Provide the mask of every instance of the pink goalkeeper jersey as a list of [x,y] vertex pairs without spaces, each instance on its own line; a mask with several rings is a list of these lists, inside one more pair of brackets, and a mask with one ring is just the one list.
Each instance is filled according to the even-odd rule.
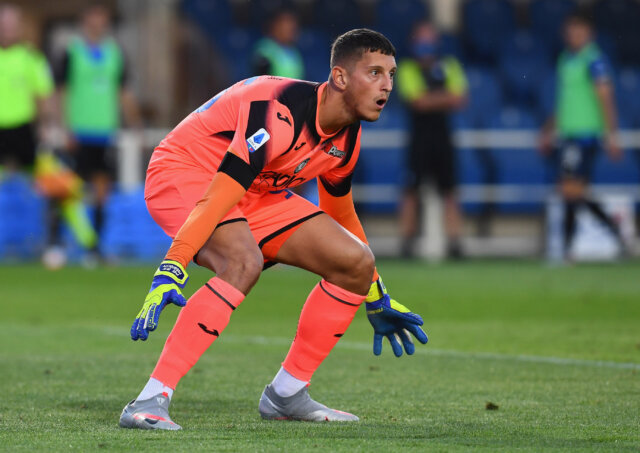
[[356,122],[332,135],[324,134],[318,123],[318,105],[327,82],[322,84],[270,76],[260,76],[241,81],[222,91],[184,119],[156,148],[150,163],[156,168],[177,164],[200,167],[213,175],[218,171],[224,171],[255,194],[295,187],[317,176],[328,192],[335,196],[345,195],[350,191],[351,178],[360,150],[360,123]]

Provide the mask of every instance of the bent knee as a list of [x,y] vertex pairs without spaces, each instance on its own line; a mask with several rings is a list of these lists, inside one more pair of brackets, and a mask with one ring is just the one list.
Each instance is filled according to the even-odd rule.
[[264,262],[260,249],[257,246],[248,248],[236,248],[233,250],[228,250],[223,253],[206,250],[203,249],[198,255],[198,263],[211,269],[220,277],[245,294],[247,294],[257,281],[262,271]]
[[367,244],[363,244],[361,257],[359,259],[359,267],[358,272],[364,280],[368,288],[372,280],[373,275],[375,268],[375,258],[371,250]]
[[262,252],[256,247],[255,249],[245,250],[239,253],[233,253],[225,259],[224,273],[243,276],[250,282],[255,283],[260,275],[264,264]]
[[341,276],[337,279],[345,280],[349,287],[343,287],[359,294],[366,294],[370,286],[375,267],[375,258],[369,247],[365,243],[358,242],[345,251],[339,267],[336,271]]

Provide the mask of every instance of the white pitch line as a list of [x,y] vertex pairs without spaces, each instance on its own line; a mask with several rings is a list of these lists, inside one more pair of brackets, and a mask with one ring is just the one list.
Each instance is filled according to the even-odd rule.
[[[606,361],[555,357],[518,354],[509,354],[485,352],[470,352],[438,349],[427,346],[423,347],[417,344],[415,354],[465,359],[496,360],[545,364],[565,366],[576,366],[598,368],[640,370],[640,363]],[[223,341],[228,341],[232,343],[249,343],[273,346],[285,346],[291,344],[292,339],[281,337],[247,336],[228,335],[223,337]],[[372,343],[340,341],[336,347],[342,349],[372,351]],[[392,353],[389,348],[387,353]]]
[[[640,370],[640,363],[621,362],[566,358],[547,356],[540,356],[520,354],[512,354],[485,352],[471,352],[439,349],[428,346],[421,347],[417,344],[415,354],[464,359],[495,360],[569,366],[634,370]],[[220,338],[223,342],[238,343],[247,343],[271,346],[289,346],[293,338],[277,337],[230,335],[224,335]],[[340,349],[367,351],[372,351],[372,343],[345,341],[339,341],[336,347]],[[108,335],[128,335],[128,330],[122,327],[108,326],[101,326],[101,331]],[[387,343],[388,351],[391,355],[390,347]]]

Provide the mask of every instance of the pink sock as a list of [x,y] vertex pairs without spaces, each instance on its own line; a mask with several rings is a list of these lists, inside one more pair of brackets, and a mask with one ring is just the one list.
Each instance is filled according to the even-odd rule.
[[175,389],[180,379],[186,374],[226,327],[228,323],[232,312],[244,299],[244,294],[228,283],[215,276],[193,295],[182,309],[172,330],[166,342],[158,362],[151,376],[171,388]]
[[366,296],[356,294],[341,288],[326,281],[322,280],[311,292],[302,310],[295,339],[282,365],[285,370],[297,379],[308,382],[315,371],[328,355],[339,339],[345,332]]

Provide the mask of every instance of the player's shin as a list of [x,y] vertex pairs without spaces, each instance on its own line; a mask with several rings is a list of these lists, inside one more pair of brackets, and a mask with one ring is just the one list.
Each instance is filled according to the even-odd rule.
[[180,379],[187,373],[200,357],[217,338],[228,324],[231,314],[244,298],[244,294],[233,286],[218,277],[214,277],[194,294],[181,311],[175,324],[166,342],[158,362],[151,376],[171,388],[175,388]]
[[311,292],[302,310],[295,338],[282,367],[295,378],[308,382],[317,368],[328,355],[350,324],[359,307],[363,303],[365,296],[356,294],[341,288],[326,281],[322,280]]

